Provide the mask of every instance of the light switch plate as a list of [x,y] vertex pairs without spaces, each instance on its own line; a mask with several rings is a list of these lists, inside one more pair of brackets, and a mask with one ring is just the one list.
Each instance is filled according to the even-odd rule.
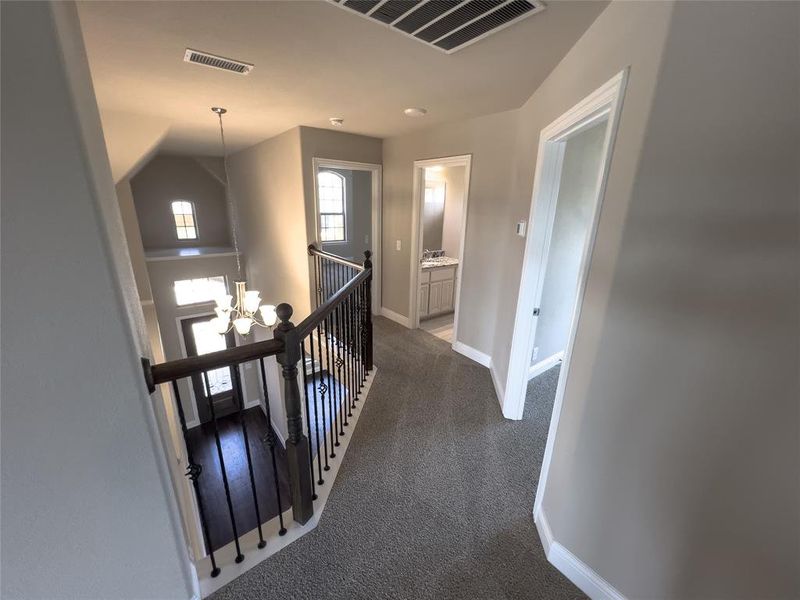
[[527,221],[523,220],[519,221],[516,225],[516,234],[521,237],[525,237]]
[[401,241],[402,240],[398,239],[396,241],[396,250],[399,251],[401,250]]

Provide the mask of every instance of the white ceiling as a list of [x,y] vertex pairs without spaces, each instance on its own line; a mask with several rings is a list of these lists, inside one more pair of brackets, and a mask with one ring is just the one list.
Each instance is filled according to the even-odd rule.
[[[152,118],[162,151],[220,155],[218,127],[211,105],[227,106],[226,137],[234,150],[246,147],[298,125],[330,128],[328,117],[344,117],[344,131],[386,138],[439,123],[515,108],[524,102],[605,7],[606,1],[549,1],[547,9],[450,56],[322,0],[247,1],[219,0],[203,2],[187,1],[94,1],[78,3],[96,93],[105,124],[113,118],[114,128],[105,127],[110,154],[120,153],[129,145],[129,136],[144,129],[142,123]],[[256,64],[252,74],[243,76],[182,62],[185,48],[189,47]],[[405,107],[426,107],[430,114],[416,120],[402,115]]]

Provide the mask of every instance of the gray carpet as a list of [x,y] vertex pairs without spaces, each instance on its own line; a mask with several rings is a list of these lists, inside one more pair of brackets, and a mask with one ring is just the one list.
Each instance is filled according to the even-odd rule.
[[504,421],[487,369],[453,352],[446,343],[420,330],[412,331],[382,318],[375,318],[375,362],[379,370],[318,528],[212,595],[215,600],[281,598],[317,600],[326,599],[573,599],[585,596],[548,563],[543,553],[531,514],[550,417],[558,370],[553,368],[530,383],[523,422]]

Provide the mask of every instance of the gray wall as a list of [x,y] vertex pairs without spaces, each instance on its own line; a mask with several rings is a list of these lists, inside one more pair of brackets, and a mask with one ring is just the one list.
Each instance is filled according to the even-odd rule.
[[[677,3],[660,67],[660,75],[635,168],[622,179],[615,151],[595,261],[586,293],[587,313],[580,323],[544,504],[555,537],[630,598],[795,598],[800,595],[798,537],[800,531],[798,381],[798,165],[799,3]],[[596,34],[607,40],[612,23],[598,20]],[[623,111],[621,132],[632,125]],[[591,54],[597,56],[600,39],[593,39]],[[588,57],[590,47],[575,49]]]
[[308,245],[300,147],[300,129],[295,128],[234,155],[229,160],[232,194],[238,208],[241,236],[241,250],[247,257],[248,279],[253,287],[262,291],[262,297],[277,300],[271,303],[288,302],[294,307],[294,322],[298,322],[310,312]]
[[346,243],[334,243],[322,244],[323,250],[357,262],[362,262],[364,258],[363,251],[371,248],[372,204],[372,174],[368,171],[341,169],[325,168],[321,170],[336,172],[345,178],[346,217],[347,239]]
[[[504,237],[513,236],[513,221],[507,225],[505,218],[514,166],[510,158],[513,152],[516,126],[516,110],[432,128],[409,135],[384,140],[383,239],[383,306],[406,317],[409,310],[409,287],[411,251],[413,164],[415,160],[472,154],[472,166],[466,236],[465,254],[462,258],[462,291],[460,299],[461,320],[458,330],[459,341],[488,354],[492,352],[492,344],[497,316],[501,270],[497,266],[503,259]],[[401,242],[401,250],[395,250],[398,238]]]
[[74,3],[34,3],[2,3],[2,276],[10,284],[2,287],[2,574],[2,598],[189,598],[192,594],[188,560],[149,397],[138,358],[147,354],[147,340],[108,161]]
[[534,352],[531,361],[532,365],[566,350],[575,304],[581,261],[591,225],[592,211],[595,205],[595,194],[601,165],[600,161],[606,128],[606,121],[567,141],[549,251],[535,336]]
[[[200,162],[192,157],[168,155],[157,155],[138,172],[130,181],[141,231],[142,242],[146,250],[169,248],[206,246],[215,247],[225,247],[233,245],[223,183]],[[173,200],[188,200],[194,202],[198,227],[198,240],[178,240],[170,205]]]
[[[798,3],[658,3],[611,3],[524,106],[518,110],[385,140],[384,305],[407,315],[412,161],[418,159],[473,152],[473,165],[459,335],[465,343],[491,355],[498,380],[505,381],[525,240],[513,235],[515,221],[528,217],[539,131],[627,66],[630,72],[578,329],[544,504],[554,538],[629,598],[798,597],[798,391],[798,124]],[[395,238],[403,241],[403,252],[394,251]]]

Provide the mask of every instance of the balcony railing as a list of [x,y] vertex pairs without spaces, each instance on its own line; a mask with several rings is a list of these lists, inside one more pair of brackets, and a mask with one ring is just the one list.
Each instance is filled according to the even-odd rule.
[[[372,267],[368,250],[362,266],[322,251],[311,245],[309,251],[313,264],[313,280],[316,309],[296,326],[291,321],[293,307],[284,303],[275,307],[280,323],[274,328],[274,338],[202,355],[153,365],[146,359],[142,359],[145,377],[151,394],[160,385],[170,385],[186,447],[187,468],[186,475],[192,482],[206,552],[212,567],[210,574],[214,578],[221,572],[213,551],[220,540],[211,540],[203,489],[200,483],[205,469],[193,452],[180,395],[179,379],[200,376],[206,393],[198,402],[208,402],[221,479],[213,482],[223,488],[238,562],[244,559],[244,549],[240,546],[242,507],[233,501],[219,427],[220,418],[215,413],[208,372],[230,366],[233,391],[244,443],[243,459],[246,463],[258,532],[258,548],[265,548],[256,472],[257,466],[251,454],[247,421],[245,417],[241,368],[249,362],[257,363],[265,402],[266,419],[269,430],[262,440],[270,453],[281,534],[285,533],[278,477],[276,442],[271,426],[270,402],[267,396],[267,369],[265,359],[274,355],[282,373],[283,397],[288,435],[284,446],[293,520],[303,525],[313,516],[316,487],[325,484],[324,473],[329,470],[329,459],[334,458],[368,375],[373,369],[371,291]],[[302,372],[302,393],[298,382],[300,368]]]

